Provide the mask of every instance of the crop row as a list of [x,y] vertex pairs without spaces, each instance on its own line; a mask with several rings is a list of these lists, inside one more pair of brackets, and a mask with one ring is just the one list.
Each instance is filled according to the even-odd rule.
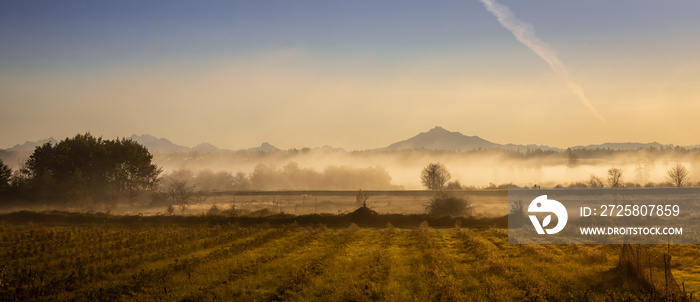
[[616,267],[618,249],[614,246],[555,245],[508,245],[506,231],[502,229],[432,228],[425,223],[416,228],[361,228],[354,224],[344,228],[327,228],[322,225],[301,227],[294,224],[275,227],[264,225],[245,227],[234,225],[201,225],[193,226],[165,225],[128,226],[119,224],[52,226],[31,225],[22,227],[3,225],[0,240],[0,300],[135,300],[185,300],[194,301],[225,300],[362,301],[371,300],[394,301],[417,300],[430,301],[532,300],[643,299],[643,289]]

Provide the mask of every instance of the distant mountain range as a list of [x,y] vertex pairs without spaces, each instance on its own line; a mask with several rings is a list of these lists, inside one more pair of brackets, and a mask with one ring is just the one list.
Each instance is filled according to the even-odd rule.
[[[220,149],[209,143],[203,143],[191,148],[189,147],[178,145],[164,138],[159,138],[149,135],[133,135],[129,138],[147,147],[152,152],[166,153],[189,152],[194,151],[206,153],[220,151],[228,151],[226,150]],[[279,149],[274,146],[266,142],[260,146],[246,149],[249,152],[269,152],[277,150]]]
[[53,144],[59,142],[52,137],[50,137],[50,138],[37,141],[26,141],[25,143],[21,144],[17,144],[11,148],[5,149],[5,151],[12,152],[23,152],[32,151],[38,146],[40,146],[48,142],[52,143]]
[[[666,145],[655,142],[649,143],[635,143],[629,142],[627,143],[607,143],[596,145],[578,146],[570,147],[574,150],[587,149],[601,149],[624,150],[634,150],[642,148],[647,148],[651,147],[656,148],[660,148],[675,147],[671,144]],[[699,146],[684,146],[689,149],[696,148]]]
[[[386,147],[373,149],[379,151],[394,151],[418,149],[435,150],[468,151],[482,149],[501,149],[522,151],[533,150],[542,150],[563,151],[563,149],[542,145],[523,145],[494,143],[476,136],[468,136],[458,132],[449,131],[441,127],[437,126],[428,131],[420,133],[413,137],[391,144]],[[220,149],[210,143],[203,143],[194,147],[190,147],[178,145],[165,138],[158,138],[149,134],[139,135],[134,134],[129,138],[147,147],[151,152],[164,153],[190,152],[194,151],[206,153],[231,150]],[[664,145],[656,142],[648,143],[608,143],[593,145],[570,147],[575,150],[590,149],[633,150],[651,147],[657,148],[666,147],[671,147],[675,145]],[[27,141],[23,144],[18,144],[3,151],[11,152],[31,152],[36,147],[48,142],[57,143],[57,139],[50,138],[34,142]],[[267,142],[265,142],[259,146],[241,150],[249,152],[271,152],[279,149]],[[324,146],[313,150],[344,152],[344,149]],[[685,146],[685,148],[698,148],[700,145]]]

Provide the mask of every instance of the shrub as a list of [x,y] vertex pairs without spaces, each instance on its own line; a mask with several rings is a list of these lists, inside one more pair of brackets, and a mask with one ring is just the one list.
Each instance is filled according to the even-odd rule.
[[222,211],[218,208],[216,204],[215,204],[208,210],[207,215],[210,216],[217,216],[222,215]]
[[473,211],[471,201],[467,198],[444,192],[437,192],[430,200],[426,206],[426,210],[430,215],[441,216],[461,216],[470,215]]

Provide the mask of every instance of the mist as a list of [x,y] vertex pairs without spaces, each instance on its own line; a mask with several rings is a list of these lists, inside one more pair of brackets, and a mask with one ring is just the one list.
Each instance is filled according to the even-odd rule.
[[642,186],[650,184],[663,185],[666,181],[666,172],[670,166],[681,163],[690,169],[692,183],[700,180],[694,172],[700,170],[700,156],[697,149],[651,149],[616,151],[607,149],[593,150],[573,150],[576,160],[572,164],[566,151],[540,151],[520,152],[497,149],[459,152],[455,151],[410,150],[400,151],[328,151],[320,149],[301,151],[295,149],[265,153],[226,152],[202,153],[155,154],[154,162],[163,168],[166,174],[179,170],[187,170],[197,173],[204,171],[222,171],[235,175],[244,176],[251,182],[248,188],[258,190],[355,190],[359,189],[388,190],[404,189],[409,190],[425,189],[420,182],[420,172],[428,164],[434,162],[443,163],[451,173],[453,180],[457,180],[466,188],[479,189],[505,184],[520,186],[531,186],[536,185],[548,187],[586,184],[592,175],[605,179],[610,168],[623,169],[623,183]]

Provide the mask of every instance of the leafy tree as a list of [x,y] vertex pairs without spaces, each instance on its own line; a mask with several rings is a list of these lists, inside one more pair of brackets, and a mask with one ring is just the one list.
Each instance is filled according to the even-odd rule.
[[152,156],[145,147],[129,139],[104,140],[88,133],[65,139],[54,145],[49,143],[37,147],[26,163],[22,171],[31,189],[38,198],[70,200],[76,199],[91,199],[108,197],[130,196],[138,191],[152,189],[157,182],[161,170],[151,162]]
[[622,170],[617,168],[612,168],[607,171],[608,175],[607,181],[609,186],[612,187],[621,187],[622,185]]
[[667,172],[667,178],[674,186],[678,187],[682,187],[687,186],[690,179],[689,173],[686,167],[679,163],[676,164],[676,165],[670,168]]
[[447,190],[463,190],[463,186],[461,184],[459,180],[454,180],[456,181],[449,182],[446,187]]
[[446,169],[444,165],[440,163],[430,163],[422,170],[421,175],[421,182],[427,189],[432,190],[438,190],[442,189],[449,180],[450,180],[451,176],[450,172]]
[[12,171],[1,159],[0,161],[0,194],[4,194],[5,193],[9,190],[10,186],[10,182],[12,175]]
[[251,185],[250,181],[244,172],[237,172],[235,176],[234,175],[232,181],[233,189],[238,190],[246,190],[250,189]]

